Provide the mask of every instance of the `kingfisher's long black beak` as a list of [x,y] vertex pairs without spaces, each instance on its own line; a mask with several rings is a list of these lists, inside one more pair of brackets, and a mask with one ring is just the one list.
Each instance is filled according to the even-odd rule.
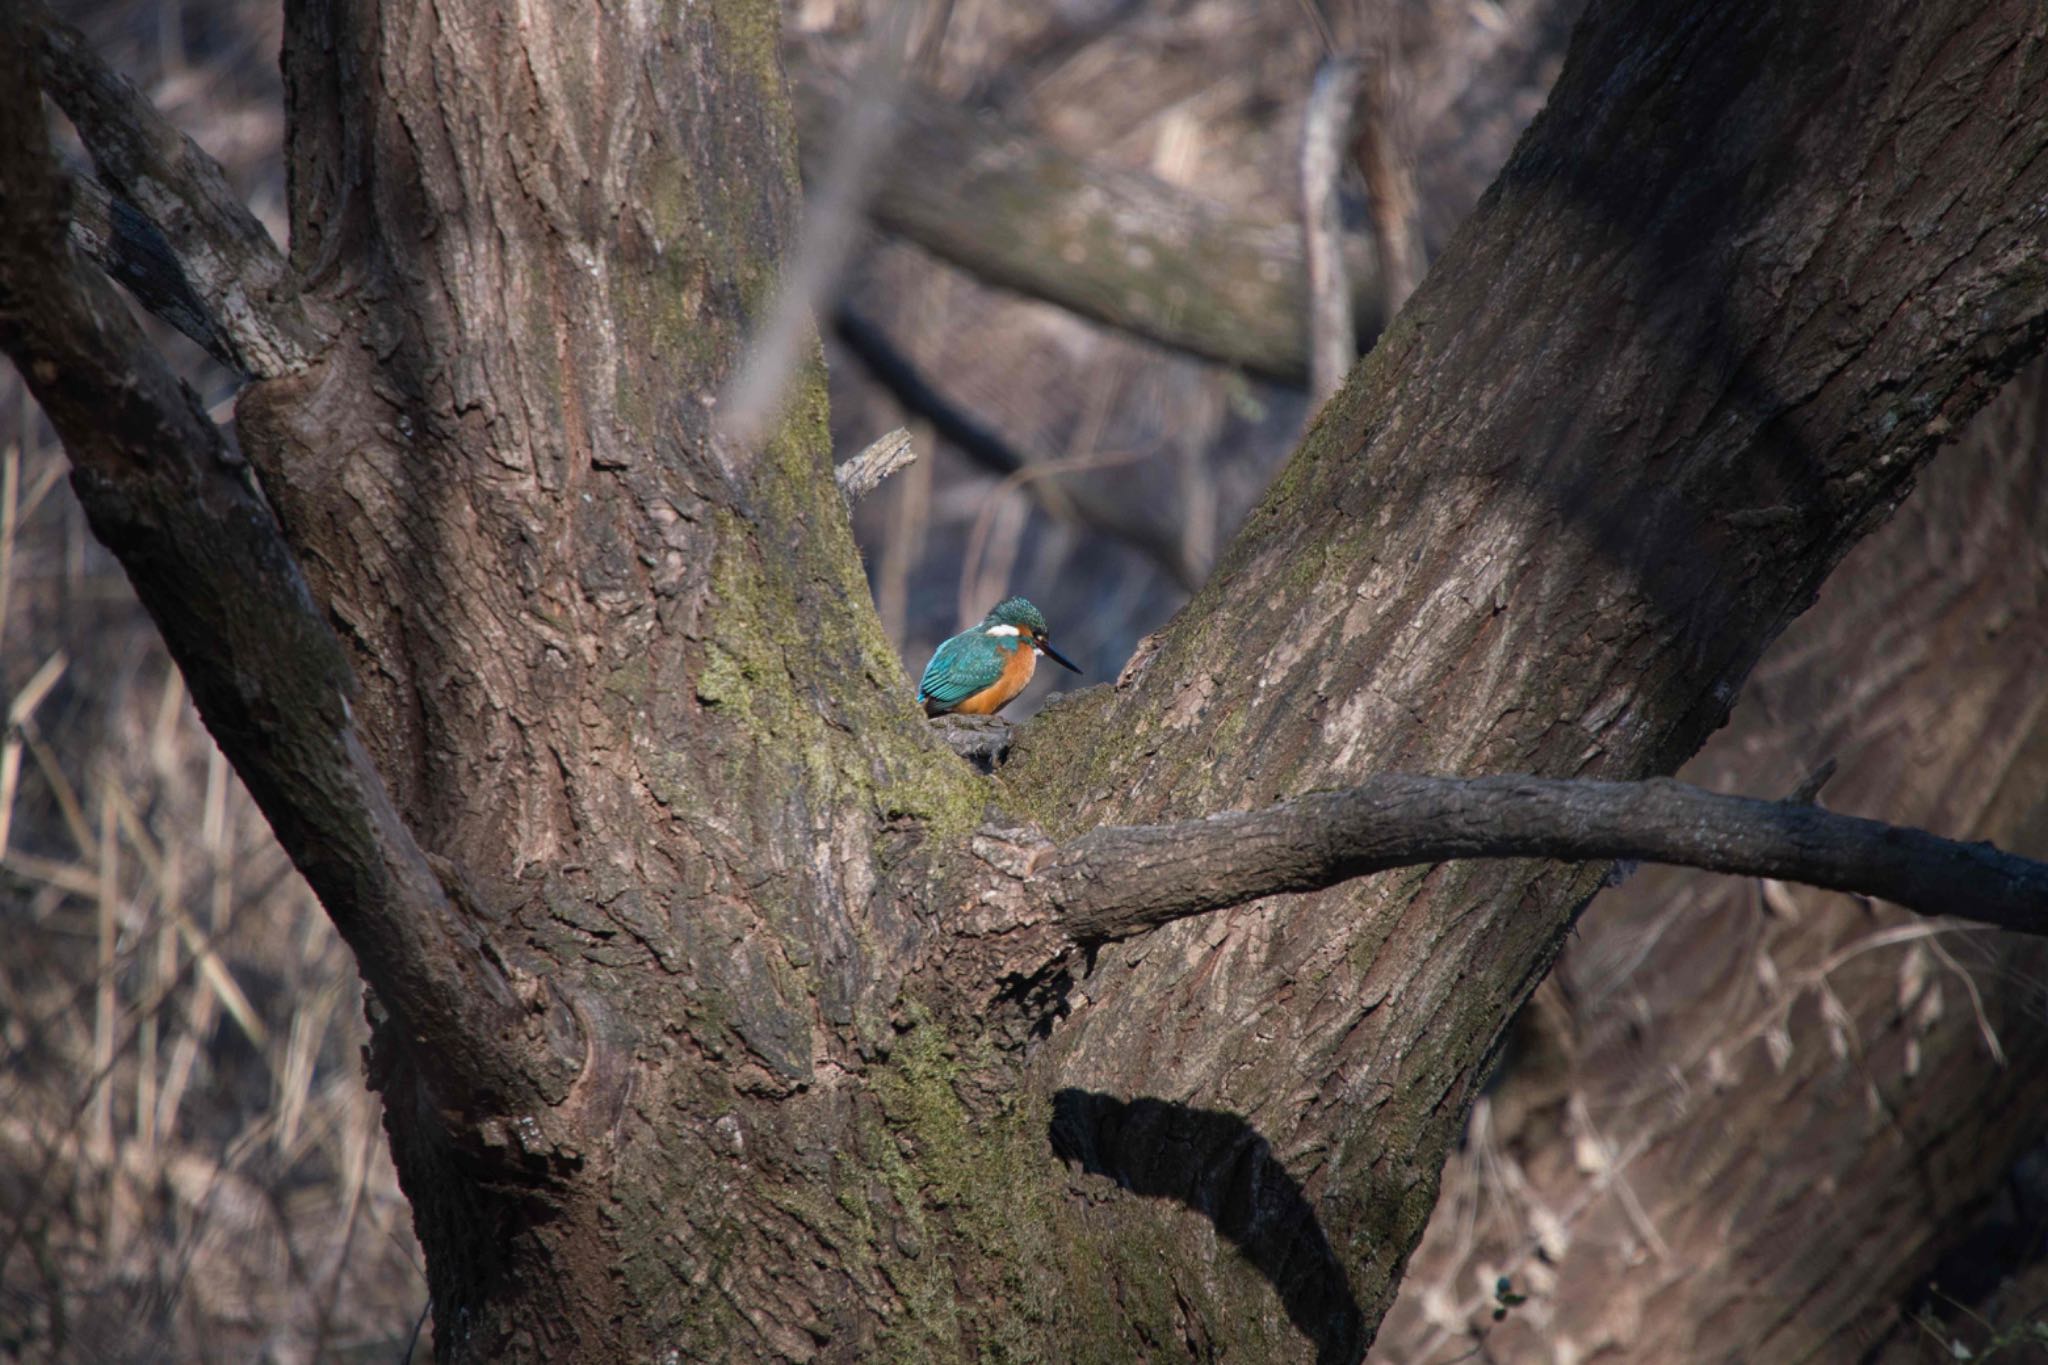
[[1078,673],[1082,671],[1077,666],[1053,649],[1048,642],[1041,638],[1037,642],[1037,646],[1041,652],[1069,670]]

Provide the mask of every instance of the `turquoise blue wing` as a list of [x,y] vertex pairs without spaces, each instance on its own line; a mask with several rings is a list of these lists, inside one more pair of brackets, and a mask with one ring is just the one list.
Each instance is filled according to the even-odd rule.
[[941,644],[928,665],[920,682],[917,700],[920,704],[932,702],[944,707],[955,706],[995,683],[1001,676],[1004,661],[1000,647],[983,636],[972,633],[954,637]]

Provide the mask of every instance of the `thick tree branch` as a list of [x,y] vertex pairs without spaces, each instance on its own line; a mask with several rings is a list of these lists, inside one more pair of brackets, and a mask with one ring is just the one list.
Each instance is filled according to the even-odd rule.
[[156,356],[110,283],[72,254],[66,186],[49,150],[41,99],[15,24],[0,25],[0,174],[8,210],[0,216],[0,342],[66,444],[74,466],[74,485],[96,535],[118,555],[180,666],[202,715],[296,863],[326,905],[385,1007],[425,1040],[455,1103],[526,1099],[516,1051],[524,1047],[526,1009],[398,817],[355,731],[348,666],[248,472],[191,393]]
[[93,177],[82,173],[73,176],[71,235],[74,244],[112,278],[121,283],[143,308],[193,341],[224,367],[242,372],[243,360],[232,339],[225,334],[212,306],[194,290],[176,253],[153,223],[129,202],[113,194]]
[[[1379,344],[1330,403],[1198,597],[1116,690],[1047,712],[1021,733],[1003,774],[1056,839],[1264,805],[1278,794],[1351,789],[1385,772],[1515,772],[1622,779],[1672,771],[1724,718],[1754,660],[1855,540],[1891,509],[1936,445],[2042,344],[2048,314],[2040,247],[2048,172],[2048,86],[2039,80],[2039,8],[2018,0],[1930,5],[1883,0],[1843,26],[1823,7],[1758,0],[1647,6],[1604,0],[1588,9],[1548,106]],[[1356,879],[1289,913],[1243,913],[1162,927],[1135,949],[1100,953],[1087,998],[1054,1036],[1051,1066],[1144,1093],[1216,1095],[1236,1112],[1264,1115],[1274,1149],[1316,1154],[1317,1205],[1371,1322],[1423,1217],[1439,1160],[1458,1132],[1510,1017],[1540,978],[1599,874],[1596,865],[1462,859],[1420,875]],[[1139,847],[1167,868],[1123,882],[1131,909],[1067,883],[1077,915],[1122,930],[1237,895],[1180,875],[1171,843]],[[1307,845],[1275,856],[1270,883],[1298,884],[1306,851],[1331,875],[1354,855]]]
[[[160,115],[145,96],[100,60],[77,31],[35,7],[30,22],[36,68],[51,97],[72,122],[114,195],[113,229],[99,238],[114,254],[92,253],[123,283],[149,285],[136,291],[146,307],[177,301],[165,318],[245,376],[272,377],[301,369],[318,344],[318,330],[307,317],[288,263],[261,224],[235,194],[216,160]],[[122,231],[119,200],[125,200],[156,230],[169,261],[155,259],[158,245],[136,231]],[[188,316],[192,299],[204,302],[207,322],[199,326]]]
[[1948,916],[2048,936],[2048,865],[2002,852],[1989,844],[1956,842],[1921,831],[1828,812],[1808,804],[1723,796],[1668,779],[1631,783],[1508,777],[1459,779],[1387,774],[1340,792],[1310,794],[1263,810],[1162,825],[1097,829],[1058,852],[1032,879],[1077,942],[1124,939],[1168,923],[1275,894],[1311,891],[1391,868],[1470,858],[1637,859],[1797,882],[1885,899],[1923,914]]
[[[906,89],[897,108],[897,137],[879,161],[869,215],[878,226],[989,282],[1052,302],[1100,323],[1284,383],[1302,385],[1308,377],[1307,275],[1297,226],[1249,224],[1218,205],[1141,174],[1090,163],[994,119],[968,114],[935,97]],[[827,78],[815,75],[797,87],[801,147],[808,158],[831,144],[831,130],[844,101]],[[1382,316],[1373,253],[1361,237],[1344,242],[1353,306],[1361,328],[1376,333]],[[830,168],[806,164],[813,181]]]

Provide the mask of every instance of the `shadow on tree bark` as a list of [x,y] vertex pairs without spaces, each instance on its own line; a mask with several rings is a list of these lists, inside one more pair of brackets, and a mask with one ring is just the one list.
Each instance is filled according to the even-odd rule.
[[[1757,453],[1734,479],[1716,479],[1712,491],[1681,476],[1656,489],[1619,493],[1613,470],[1596,462],[1535,461],[1521,467],[1528,494],[1605,559],[1635,575],[1641,595],[1681,629],[1698,614],[1703,574],[1719,573],[1730,544],[1757,532],[1786,549],[1829,535],[1839,520],[1839,497],[1809,413],[1833,372],[1791,360],[1837,311],[1898,307],[1905,288],[1883,268],[1881,243],[1853,280],[1815,284],[1796,276],[1811,212],[1758,214],[1759,186],[1830,177],[1820,149],[1840,145],[1881,114],[1873,96],[1846,99],[1815,116],[1802,116],[1795,70],[1871,70],[1874,56],[1844,31],[1814,24],[1790,44],[1769,24],[1752,24],[1702,48],[1684,75],[1731,101],[1724,117],[1709,118],[1677,92],[1676,73],[1633,119],[1613,120],[1600,100],[1568,102],[1544,115],[1580,156],[1511,156],[1489,198],[1565,201],[1596,255],[1605,256],[1612,325],[1588,327],[1560,340],[1579,351],[1584,373],[1636,373],[1651,400],[1628,418],[1647,463],[1676,463],[1682,443],[1715,426],[1751,430]],[[1584,407],[1555,402],[1528,442],[1564,451],[1603,439]],[[1658,183],[1644,174],[1675,127],[1701,127],[1714,149],[1689,163],[1687,175]],[[1628,26],[1587,26],[1579,59],[1589,71],[1618,70],[1628,59]],[[1904,188],[1878,181],[1880,194]]]
[[1208,1219],[1275,1288],[1293,1325],[1316,1346],[1319,1363],[1357,1360],[1367,1339],[1363,1314],[1308,1198],[1272,1153],[1270,1144],[1240,1116],[1150,1097],[1128,1100],[1070,1087],[1055,1093],[1048,1137],[1055,1155],[1138,1195],[1175,1200]]

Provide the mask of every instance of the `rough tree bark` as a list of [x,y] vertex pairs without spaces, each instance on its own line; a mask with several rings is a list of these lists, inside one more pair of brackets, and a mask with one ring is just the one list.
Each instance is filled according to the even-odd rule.
[[[427,10],[295,0],[286,37],[294,276],[327,341],[308,363],[244,394],[239,434],[297,557],[243,563],[266,616],[202,598],[215,541],[272,535],[239,472],[176,392],[131,385],[115,437],[93,440],[92,386],[118,391],[119,323],[69,268],[46,187],[9,205],[0,335],[75,450],[89,510],[160,618],[205,714],[361,958],[379,1005],[372,1074],[430,1265],[438,1353],[450,1360],[1226,1355],[1355,1357],[1371,1337],[1434,1198],[1438,1169],[1507,1020],[1546,967],[1600,868],[1461,863],[1227,911],[1091,951],[1051,914],[1031,874],[1086,830],[1256,806],[1396,768],[1629,778],[1671,770],[1721,719],[1748,666],[1941,441],[2043,338],[2048,109],[2031,6],[1888,6],[1843,23],[1824,5],[1598,6],[1552,104],[1379,349],[1354,373],[1210,584],[1120,683],[1049,710],[994,780],[975,777],[918,719],[868,602],[831,474],[815,363],[758,448],[719,439],[714,408],[793,237],[795,158],[771,6],[742,0],[678,12],[452,0]],[[33,85],[8,72],[10,134],[29,132]],[[303,607],[312,600],[336,627],[352,683]]]

